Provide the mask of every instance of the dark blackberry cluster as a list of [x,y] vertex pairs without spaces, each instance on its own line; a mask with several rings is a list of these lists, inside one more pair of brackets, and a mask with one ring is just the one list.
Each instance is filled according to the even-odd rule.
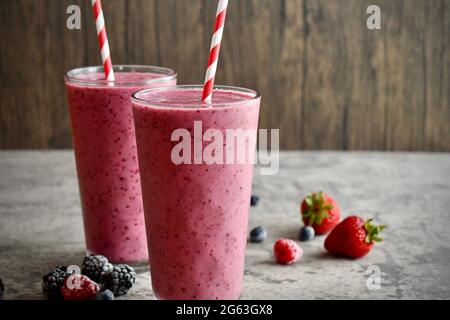
[[61,289],[64,284],[65,279],[68,275],[66,266],[59,266],[52,271],[43,276],[42,287],[44,293],[48,298],[53,299],[62,299]]
[[124,295],[133,287],[136,281],[136,274],[133,268],[127,265],[121,264],[113,267],[113,270],[106,276],[105,287],[113,292],[115,296],[119,296]]
[[[124,264],[114,265],[110,263],[106,257],[99,255],[84,256],[81,272],[80,281],[81,288],[74,289],[69,287],[65,282],[70,275],[66,266],[60,266],[43,276],[42,287],[43,291],[46,296],[51,299],[83,299],[106,300],[114,300],[114,296],[118,296],[126,294],[135,284],[136,280],[136,274],[133,268]],[[3,291],[3,286],[0,278],[0,298]]]
[[99,255],[90,255],[92,256],[87,256],[83,258],[82,268],[81,272],[92,280],[98,283],[103,283],[105,276],[113,270],[113,266],[106,257]]

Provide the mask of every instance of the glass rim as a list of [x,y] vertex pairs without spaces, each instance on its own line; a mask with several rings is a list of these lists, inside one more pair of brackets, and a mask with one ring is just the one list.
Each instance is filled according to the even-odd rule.
[[173,85],[175,86],[170,86],[151,88],[141,90],[134,92],[131,96],[132,102],[149,107],[159,108],[182,109],[206,109],[209,107],[219,108],[237,106],[259,100],[261,96],[259,92],[255,90],[236,86],[216,85],[213,87],[213,91],[218,90],[236,92],[247,94],[250,94],[249,98],[241,100],[223,103],[214,103],[208,104],[203,102],[199,102],[195,104],[177,104],[162,102],[153,102],[139,96],[146,94],[161,91],[178,90],[176,89],[187,90],[192,89],[203,90],[203,85]]
[[93,73],[103,73],[104,71],[103,66],[90,66],[71,69],[65,73],[64,77],[67,82],[77,84],[91,86],[109,86],[113,85],[118,86],[142,86],[171,81],[177,78],[177,74],[173,69],[158,66],[140,65],[128,65],[113,65],[113,70],[118,73],[123,72],[134,72],[158,74],[163,76],[156,78],[131,81],[106,80],[106,79],[91,80],[79,77],[79,75],[83,75]]

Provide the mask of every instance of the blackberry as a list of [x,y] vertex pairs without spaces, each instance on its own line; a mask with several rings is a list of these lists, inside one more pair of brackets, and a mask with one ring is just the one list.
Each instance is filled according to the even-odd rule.
[[5,290],[5,288],[3,284],[1,277],[0,280],[0,298],[1,298]]
[[112,271],[106,276],[106,280],[104,284],[106,289],[111,290],[115,296],[119,296],[124,295],[133,287],[136,281],[136,274],[133,268],[129,266],[124,264],[114,266]]
[[58,266],[52,271],[43,276],[42,285],[42,289],[44,293],[48,298],[53,299],[62,299],[61,289],[67,276],[69,275],[67,272],[67,266]]
[[90,255],[92,256],[87,256],[83,258],[82,268],[81,272],[92,280],[98,283],[102,283],[104,279],[105,275],[112,271],[113,267],[106,257],[99,255]]

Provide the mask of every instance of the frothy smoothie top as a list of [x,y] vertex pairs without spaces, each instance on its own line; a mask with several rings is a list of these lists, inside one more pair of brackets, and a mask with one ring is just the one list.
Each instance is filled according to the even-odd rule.
[[[134,98],[139,100],[138,103],[151,106],[183,108],[194,108],[208,106],[208,104],[201,101],[202,93],[202,88],[189,88],[171,87],[162,89],[148,90],[138,93]],[[250,90],[233,90],[233,88],[220,88],[213,91],[211,106],[216,107],[238,104],[260,97],[257,93]]]
[[[114,74],[115,78],[115,82],[130,82],[134,83],[139,82],[151,80],[165,77],[167,75],[151,73],[133,72],[117,72]],[[80,74],[76,76],[76,79],[81,80],[92,81],[96,81],[105,80],[105,76],[104,73],[88,73],[84,74]]]
[[115,81],[108,84],[103,73],[96,73],[92,73],[78,74],[72,77],[70,81],[79,83],[81,84],[100,85],[104,82],[105,85],[144,85],[155,81],[161,79],[163,82],[165,77],[166,79],[168,75],[154,73],[134,72],[115,72]]

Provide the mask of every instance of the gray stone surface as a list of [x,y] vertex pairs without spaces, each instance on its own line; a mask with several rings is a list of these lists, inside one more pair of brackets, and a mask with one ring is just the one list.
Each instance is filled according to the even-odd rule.
[[[274,176],[260,176],[255,172],[254,193],[261,196],[260,206],[251,209],[250,226],[264,225],[270,236],[264,244],[248,244],[242,299],[397,299],[450,298],[450,154],[369,153],[307,152],[283,152],[279,174]],[[56,265],[77,263],[82,259],[84,247],[82,224],[72,151],[23,152],[3,151],[0,155],[0,274],[7,288],[5,299],[41,299],[40,279],[43,274]],[[341,206],[344,216],[356,214],[366,217],[375,217],[377,222],[388,224],[384,242],[376,247],[368,256],[356,261],[330,257],[323,249],[323,236],[302,245],[305,255],[300,262],[291,266],[278,266],[271,256],[272,243],[279,237],[296,238],[300,227],[299,202],[309,191],[323,190],[334,196]],[[127,299],[153,299],[148,270],[144,268],[139,273],[138,284]],[[367,278],[366,269],[372,265],[378,266],[382,273],[381,289],[370,291],[366,285]]]

